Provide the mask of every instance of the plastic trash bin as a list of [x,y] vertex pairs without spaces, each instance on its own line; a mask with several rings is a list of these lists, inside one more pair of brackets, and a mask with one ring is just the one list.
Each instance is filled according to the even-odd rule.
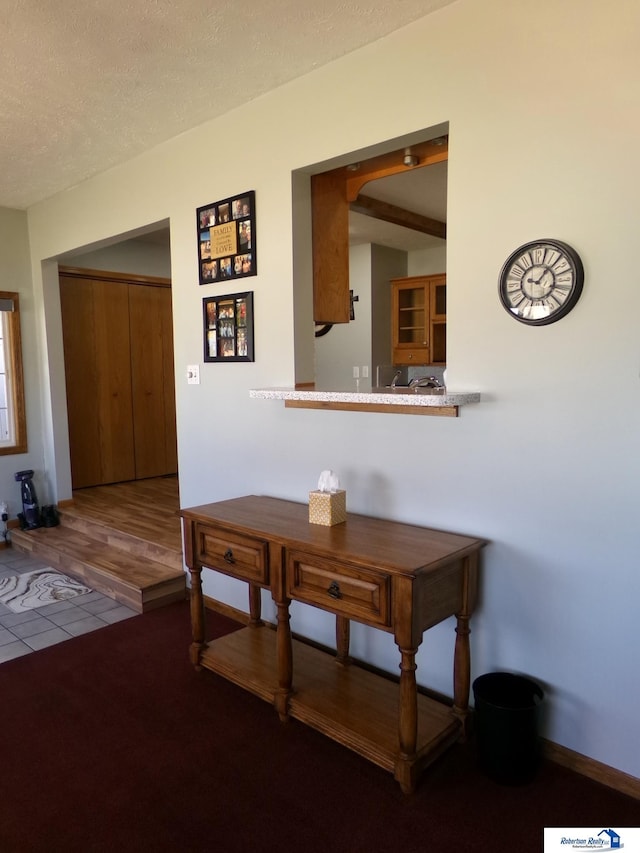
[[493,672],[478,677],[472,684],[475,703],[475,725],[479,763],[486,775],[502,784],[522,784],[532,781],[539,767],[540,757],[539,716],[544,694],[540,686],[527,677],[505,672]]

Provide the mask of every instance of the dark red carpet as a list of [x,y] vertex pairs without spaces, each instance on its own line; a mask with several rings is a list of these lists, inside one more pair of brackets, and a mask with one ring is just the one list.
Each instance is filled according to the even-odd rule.
[[[272,707],[208,672],[195,673],[188,660],[190,634],[188,606],[181,603],[126,621],[0,666],[0,717],[3,733],[0,754],[0,853],[90,853],[94,851],[204,852],[291,851],[334,853],[423,853],[428,850],[541,852],[543,826],[639,826],[640,803],[552,764],[545,764],[535,782],[523,787],[502,787],[486,779],[477,768],[473,746],[455,747],[423,775],[417,794],[405,798],[390,775],[300,723],[281,724]],[[236,624],[219,616],[210,616],[210,637],[233,629]]]

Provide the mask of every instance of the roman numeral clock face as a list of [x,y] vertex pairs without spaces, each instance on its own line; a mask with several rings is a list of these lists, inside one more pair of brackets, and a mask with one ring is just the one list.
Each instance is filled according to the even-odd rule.
[[583,266],[580,258],[573,248],[557,240],[538,240],[523,245],[511,254],[502,268],[499,279],[499,293],[502,304],[513,318],[528,325],[545,325],[557,321],[568,313],[576,304],[582,291],[584,276]]

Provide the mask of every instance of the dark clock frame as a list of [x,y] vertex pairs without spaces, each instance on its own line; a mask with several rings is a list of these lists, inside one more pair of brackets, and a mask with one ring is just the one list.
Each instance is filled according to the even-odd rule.
[[[582,261],[576,250],[566,243],[556,239],[538,239],[524,244],[511,253],[505,262],[499,275],[498,288],[501,303],[512,318],[528,326],[541,326],[553,323],[566,316],[575,306],[579,299],[583,289],[584,279],[584,270]],[[552,246],[565,257],[573,269],[573,285],[566,299],[557,309],[545,317],[533,319],[519,316],[512,310],[513,306],[506,294],[508,275],[514,262],[526,252],[532,252],[543,246]]]

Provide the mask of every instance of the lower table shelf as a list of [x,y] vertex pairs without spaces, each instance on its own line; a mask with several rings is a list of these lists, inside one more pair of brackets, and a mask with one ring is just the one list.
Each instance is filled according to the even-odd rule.
[[[303,642],[293,640],[293,684],[288,706],[290,716],[316,729],[395,775],[401,758],[398,749],[398,729],[399,685],[392,680],[371,672],[355,664],[342,665],[330,654]],[[200,657],[200,665],[220,675],[269,702],[274,703],[278,683],[275,629],[264,626],[243,628],[207,644]],[[412,775],[416,775],[462,735],[462,723],[445,704],[418,694],[418,736],[416,753],[409,762]]]

